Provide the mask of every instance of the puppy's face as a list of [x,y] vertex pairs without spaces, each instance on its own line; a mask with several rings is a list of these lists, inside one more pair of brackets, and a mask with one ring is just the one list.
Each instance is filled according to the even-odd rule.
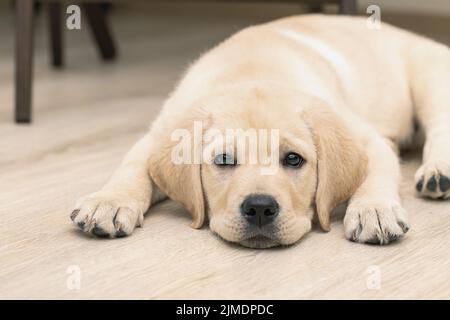
[[[223,134],[210,141],[207,147],[213,145],[206,161],[202,165],[201,171],[203,188],[206,198],[211,229],[224,239],[250,247],[263,248],[279,245],[286,245],[294,243],[310,230],[313,213],[313,202],[317,181],[317,164],[315,148],[311,134],[306,125],[299,118],[295,119],[285,115],[293,110],[279,104],[275,112],[258,113],[254,108],[263,108],[261,98],[257,102],[247,98],[245,106],[237,106],[237,110],[245,110],[245,112],[235,112],[231,119],[224,112],[212,119],[212,127]],[[240,130],[246,133],[244,146],[236,135],[231,139],[223,139],[220,137],[230,137],[230,132],[236,133]],[[261,148],[266,150],[266,162],[261,155]],[[248,112],[253,115],[248,118]],[[278,134],[274,135],[275,130]]]
[[[320,224],[324,230],[329,230],[329,213],[335,206],[349,198],[360,184],[366,171],[366,156],[363,148],[342,120],[322,100],[299,93],[270,86],[265,88],[254,88],[225,92],[213,95],[196,104],[196,114],[179,114],[169,126],[182,129],[181,133],[188,133],[189,148],[181,148],[183,154],[197,154],[196,150],[202,149],[202,161],[198,163],[171,161],[170,155],[178,154],[179,148],[172,139],[162,140],[155,144],[150,163],[150,172],[152,179],[163,192],[183,205],[193,216],[193,227],[200,228],[208,215],[211,229],[224,239],[250,247],[263,248],[294,243],[310,230],[313,213],[317,213]],[[195,139],[197,130],[191,126],[198,118],[206,124],[202,139]]]
[[210,228],[227,241],[237,242],[245,246],[263,248],[282,244],[287,245],[295,242],[311,229],[312,207],[312,202],[315,189],[316,177],[314,168],[307,159],[305,164],[300,168],[292,168],[283,164],[276,174],[264,176],[260,175],[259,167],[253,167],[249,165],[223,166],[212,165],[205,168],[203,174],[203,181],[209,208]]

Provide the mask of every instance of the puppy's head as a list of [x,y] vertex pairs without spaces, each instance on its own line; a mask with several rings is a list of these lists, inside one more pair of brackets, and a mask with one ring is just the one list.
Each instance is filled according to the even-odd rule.
[[[328,231],[330,211],[340,203],[348,199],[359,185],[365,172],[365,156],[361,148],[343,122],[324,102],[298,93],[274,88],[267,89],[258,87],[215,95],[202,101],[201,114],[197,114],[196,120],[202,120],[200,128],[196,128],[192,117],[183,126],[185,133],[189,133],[191,138],[189,146],[180,147],[179,141],[164,142],[158,154],[151,159],[150,171],[154,182],[170,197],[184,205],[193,214],[193,227],[201,227],[207,214],[210,221],[210,228],[224,239],[250,247],[261,248],[294,243],[311,229],[311,221],[315,212],[323,229]],[[190,154],[189,162],[174,161],[174,148],[179,155],[181,150]],[[196,132],[201,134],[201,139],[195,139]]]

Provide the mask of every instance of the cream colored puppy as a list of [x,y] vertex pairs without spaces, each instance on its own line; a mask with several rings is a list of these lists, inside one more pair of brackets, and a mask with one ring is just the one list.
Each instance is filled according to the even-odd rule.
[[[423,162],[415,177],[417,193],[431,198],[448,199],[450,194],[450,52],[448,47],[430,40],[384,24],[380,30],[369,30],[363,18],[314,15],[287,18],[244,29],[205,54],[192,66],[167,101],[149,133],[133,147],[108,183],[99,191],[80,200],[70,218],[85,232],[103,236],[118,237],[128,235],[143,222],[143,216],[152,204],[169,197],[183,205],[193,216],[193,228],[200,228],[208,216],[211,229],[226,240],[247,246],[260,248],[294,243],[310,230],[312,218],[316,213],[323,230],[330,230],[330,213],[338,204],[349,200],[344,222],[345,236],[352,241],[386,244],[403,235],[409,228],[407,215],[401,204],[398,190],[400,175],[397,148],[406,145],[415,139],[415,127],[423,128],[426,134]],[[173,138],[178,129],[195,136],[195,122],[202,122],[201,133],[213,129],[220,133],[230,129],[255,129],[278,130],[277,170],[271,174],[262,174],[261,170],[266,164],[241,161],[245,155],[252,156],[249,147],[240,153],[233,144],[214,137],[195,140],[188,151],[213,146],[223,147],[224,152],[216,152],[210,147],[199,162],[174,163],[173,152],[180,142]]]

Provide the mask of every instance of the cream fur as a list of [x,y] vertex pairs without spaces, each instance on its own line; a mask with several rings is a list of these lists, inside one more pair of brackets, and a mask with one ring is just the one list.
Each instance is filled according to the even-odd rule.
[[[396,150],[414,140],[414,118],[426,132],[423,163],[416,175],[419,194],[434,198],[450,198],[450,191],[445,189],[445,176],[450,178],[450,51],[446,46],[385,24],[378,30],[368,30],[365,19],[336,16],[307,15],[287,18],[242,30],[205,54],[192,65],[165,104],[161,113],[146,136],[133,147],[104,189],[79,201],[72,215],[72,220],[85,231],[112,236],[130,235],[135,226],[141,225],[144,214],[152,204],[168,196],[184,205],[193,217],[193,227],[200,227],[208,214],[211,229],[227,240],[253,247],[262,247],[294,243],[310,230],[313,213],[317,212],[322,228],[329,230],[329,214],[337,204],[350,200],[344,222],[346,238],[360,242],[388,243],[403,235],[409,229],[407,214],[402,207],[398,191],[400,175]],[[208,126],[223,130],[227,128],[278,128],[282,129],[281,148],[300,150],[308,163],[296,172],[282,171],[271,177],[259,177],[254,167],[243,165],[236,168],[236,172],[218,173],[214,165],[172,165],[169,156],[171,147],[170,134],[176,128],[191,128],[193,120],[203,120]],[[238,208],[246,194],[262,192],[274,195],[284,209],[276,226],[267,232],[268,240],[254,240],[239,215]],[[429,181],[433,176],[438,187],[433,189]]]

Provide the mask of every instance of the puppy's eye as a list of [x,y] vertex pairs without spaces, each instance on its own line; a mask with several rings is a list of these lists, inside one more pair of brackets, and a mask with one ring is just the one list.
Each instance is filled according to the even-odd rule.
[[234,166],[235,164],[235,158],[228,154],[218,154],[214,159],[214,164],[220,166]]
[[284,165],[291,167],[295,167],[296,168],[300,167],[304,164],[305,160],[298,154],[293,152],[291,152],[287,154],[284,159]]

